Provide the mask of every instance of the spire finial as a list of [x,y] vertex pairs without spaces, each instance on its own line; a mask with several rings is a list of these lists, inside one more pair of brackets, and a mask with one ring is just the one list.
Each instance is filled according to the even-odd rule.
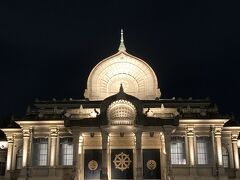
[[119,92],[123,93],[124,91],[122,83],[121,82]]
[[120,45],[118,50],[121,51],[126,51],[126,48],[124,44],[123,31],[123,29],[121,29],[121,36]]

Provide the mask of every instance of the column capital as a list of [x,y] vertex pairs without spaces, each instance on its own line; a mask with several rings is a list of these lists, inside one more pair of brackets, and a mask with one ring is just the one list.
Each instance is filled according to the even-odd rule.
[[32,130],[28,128],[26,129],[22,129],[23,137],[30,137],[31,131]]
[[193,137],[194,135],[194,127],[193,126],[190,126],[186,127],[187,138],[188,137]]
[[7,142],[9,143],[13,143],[14,139],[14,137],[12,136],[7,136]]
[[238,138],[239,134],[238,133],[234,133],[231,135],[232,143],[237,143]]
[[216,127],[213,129],[215,137],[221,137],[222,128],[220,127]]
[[57,137],[58,135],[59,129],[56,127],[51,127],[50,130],[50,136],[53,137]]

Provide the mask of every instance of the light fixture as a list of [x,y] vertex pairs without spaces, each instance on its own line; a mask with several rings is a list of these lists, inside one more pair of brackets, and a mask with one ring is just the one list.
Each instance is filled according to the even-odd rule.
[[0,149],[7,149],[8,147],[8,142],[6,141],[0,141]]
[[154,132],[151,132],[149,133],[151,138],[152,137],[154,136]]

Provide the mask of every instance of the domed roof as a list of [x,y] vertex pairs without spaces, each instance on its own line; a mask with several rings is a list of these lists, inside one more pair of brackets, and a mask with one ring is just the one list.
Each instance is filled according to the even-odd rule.
[[103,60],[96,65],[91,72],[88,78],[87,85],[84,96],[90,100],[102,100],[118,92],[121,83],[126,93],[136,97],[141,100],[152,100],[156,98],[160,97],[160,91],[158,88],[158,83],[156,75],[152,69],[147,63],[140,59],[127,53],[123,40],[123,32],[121,32],[121,42],[119,47],[119,51],[115,54]]
[[111,125],[133,125],[135,120],[136,114],[136,109],[132,103],[128,101],[120,99],[120,100],[115,101],[110,104],[107,110],[107,114],[108,120],[109,121]]
[[120,85],[119,91],[118,93],[113,95],[106,98],[101,102],[100,113],[99,117],[104,125],[110,124],[113,125],[126,125],[141,124],[142,122],[143,109],[141,101],[137,98],[131,95],[125,93],[122,85]]

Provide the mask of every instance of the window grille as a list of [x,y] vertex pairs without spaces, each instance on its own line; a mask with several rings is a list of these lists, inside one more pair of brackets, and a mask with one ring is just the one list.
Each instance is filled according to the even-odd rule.
[[22,147],[17,151],[16,158],[16,169],[22,169],[22,161],[23,151]]
[[73,165],[73,139],[71,138],[61,138],[60,141],[60,165]]
[[199,165],[203,165],[210,164],[210,158],[212,158],[211,155],[211,142],[210,137],[198,137],[196,138],[197,152],[197,161]]
[[224,168],[228,168],[229,166],[229,156],[227,148],[223,146],[222,148],[222,152],[223,166]]
[[48,138],[34,138],[33,141],[33,165],[38,166],[45,166],[47,165],[48,155]]
[[171,164],[186,164],[185,149],[185,138],[183,137],[172,137],[171,140]]

